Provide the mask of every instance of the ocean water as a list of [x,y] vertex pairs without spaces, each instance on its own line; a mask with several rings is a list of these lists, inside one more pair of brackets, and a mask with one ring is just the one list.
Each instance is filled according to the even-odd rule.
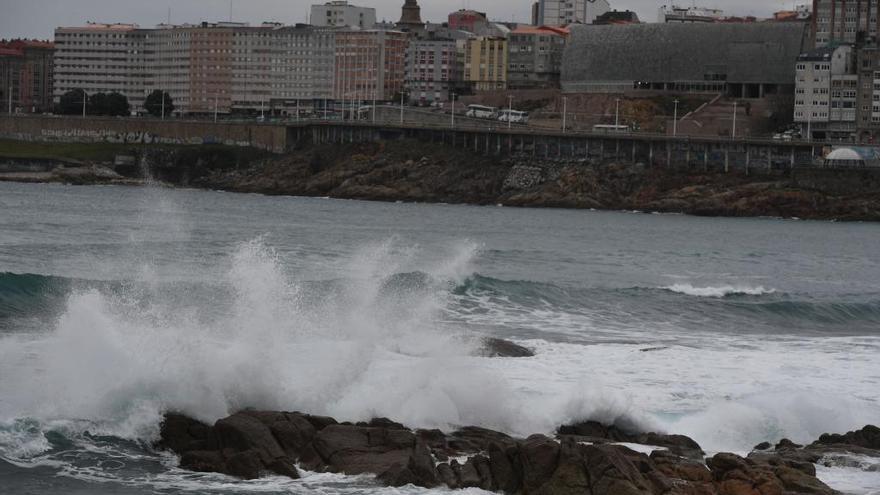
[[[296,481],[274,478],[245,482],[219,475],[188,473],[177,468],[175,456],[152,450],[162,412],[175,409],[210,422],[244,407],[297,410],[356,421],[384,415],[415,427],[487,426],[516,434],[549,433],[568,420],[594,419],[689,435],[709,451],[747,452],[755,444],[787,437],[802,442],[880,422],[880,225],[761,219],[728,219],[612,212],[381,203],[149,188],[0,184],[0,493],[252,493],[409,494],[440,491],[380,488],[370,478],[311,473]],[[821,478],[852,494],[880,494],[880,476],[866,459],[863,467],[820,467]],[[534,358],[496,359],[473,357],[473,336],[503,337],[535,349]]]

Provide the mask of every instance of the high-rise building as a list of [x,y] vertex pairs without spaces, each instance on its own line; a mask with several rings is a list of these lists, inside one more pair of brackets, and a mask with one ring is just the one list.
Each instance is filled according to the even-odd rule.
[[335,99],[368,101],[373,100],[392,100],[403,90],[405,75],[405,63],[408,34],[400,31],[371,30],[367,31],[355,30],[335,32],[335,80],[333,86],[333,95]]
[[412,40],[407,48],[406,69],[406,87],[410,102],[424,104],[448,101],[452,92],[457,88],[461,81],[463,69],[459,64],[458,51],[459,42],[449,39]]
[[813,0],[812,37],[817,48],[836,42],[862,44],[871,39],[875,39],[880,31],[880,0]]
[[477,28],[488,25],[488,20],[486,14],[472,10],[461,9],[448,15],[448,25],[449,29],[466,31],[471,32],[476,32]]
[[52,109],[53,60],[54,48],[53,44],[48,42],[27,40],[15,40],[7,42],[0,42],[0,112],[46,112]]
[[856,123],[857,77],[854,66],[854,53],[851,45],[840,45],[833,47],[824,47],[799,55],[796,65],[796,81],[794,115],[794,121],[800,125],[803,135],[822,140],[849,140],[855,135]]
[[608,0],[539,0],[537,9],[538,11],[538,25],[557,26],[564,26],[577,23],[586,24],[590,24],[599,16],[610,10],[610,5]]
[[558,88],[562,63],[562,59],[568,33],[567,28],[520,26],[508,35],[508,88]]
[[362,7],[351,5],[345,0],[334,0],[323,4],[311,6],[310,23],[311,25],[323,27],[354,27],[364,29],[374,29],[376,22],[376,11],[374,8]]
[[507,88],[508,50],[507,46],[508,40],[500,37],[481,37],[474,39],[468,40],[465,51],[464,72],[464,79],[474,90],[481,91],[502,90]]

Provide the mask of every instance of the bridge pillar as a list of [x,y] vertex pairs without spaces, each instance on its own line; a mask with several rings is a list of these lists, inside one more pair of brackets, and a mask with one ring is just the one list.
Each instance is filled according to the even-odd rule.
[[649,142],[649,166],[653,167],[654,165],[654,151],[653,140],[652,140],[650,141]]
[[672,166],[672,156],[671,143],[667,139],[666,143],[666,147],[667,157],[666,164],[667,168],[671,168]]
[[725,163],[724,167],[725,173],[729,173],[729,157],[730,147],[729,145],[725,145]]
[[586,138],[585,141],[585,157],[588,161],[590,157],[589,151],[590,147],[590,142],[589,138]]
[[745,163],[746,170],[746,174],[748,174],[750,168],[751,160],[751,154],[749,145],[746,145],[746,165]]
[[795,147],[793,146],[791,146],[791,150],[790,167],[793,169],[795,166]]
[[634,164],[635,164],[636,160],[636,142],[634,139],[632,142],[631,162]]
[[703,161],[703,166],[704,172],[708,172],[709,166],[708,162],[709,158],[710,146],[709,144],[705,144],[704,146]]

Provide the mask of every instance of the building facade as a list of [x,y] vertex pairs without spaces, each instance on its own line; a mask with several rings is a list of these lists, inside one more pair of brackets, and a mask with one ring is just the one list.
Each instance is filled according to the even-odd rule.
[[459,58],[459,43],[454,40],[417,40],[411,41],[407,50],[406,65],[406,88],[409,102],[422,105],[446,102],[450,100],[452,93],[458,90],[462,82],[463,68]]
[[333,99],[349,101],[393,100],[403,91],[405,78],[406,50],[409,35],[400,31],[371,30],[371,31],[348,30],[335,32],[335,78],[333,86]]
[[880,0],[813,0],[812,37],[816,47],[821,47],[835,42],[861,45],[871,39],[875,39],[880,31]]
[[481,37],[467,41],[465,50],[464,73],[464,80],[473,90],[482,91],[502,90],[507,88],[508,51],[507,39],[496,37]]
[[127,97],[133,108],[142,106],[145,99],[145,91],[149,88],[152,75],[149,70],[150,58],[146,49],[146,36],[148,32],[132,24],[104,24],[90,23],[83,27],[58,28],[55,32],[54,81],[54,98],[56,102],[68,91],[82,89],[88,94],[117,92]]
[[844,140],[853,140],[856,131],[857,109],[857,76],[854,69],[854,53],[851,45],[842,45],[835,47],[824,47],[799,55],[796,65],[796,80],[794,114],[794,121],[799,124],[803,136],[813,139]]
[[564,50],[568,31],[564,28],[521,26],[511,32],[508,38],[508,87],[512,89],[541,88],[558,88]]
[[682,7],[674,5],[660,7],[659,22],[664,23],[678,22],[681,23],[693,23],[697,22],[708,23],[718,22],[723,20],[725,16],[723,10],[714,8],[700,7],[695,6],[687,7]]
[[610,5],[608,0],[539,0],[537,8],[537,25],[556,26],[565,26],[577,23],[586,24],[590,24],[601,15],[610,10]]
[[858,77],[857,88],[857,135],[860,142],[880,143],[880,49],[875,45],[858,50],[856,65]]
[[324,4],[311,6],[310,17],[310,24],[314,26],[325,27],[354,27],[362,29],[374,29],[376,22],[376,9],[367,7],[361,7],[349,4],[346,0],[334,0]]
[[54,45],[48,42],[27,40],[15,40],[7,42],[0,42],[0,108],[0,112],[23,113],[39,113],[51,111],[53,106],[53,95]]
[[485,13],[479,12],[472,10],[462,9],[448,14],[448,28],[454,30],[461,30],[474,33],[480,28],[488,25],[488,20]]

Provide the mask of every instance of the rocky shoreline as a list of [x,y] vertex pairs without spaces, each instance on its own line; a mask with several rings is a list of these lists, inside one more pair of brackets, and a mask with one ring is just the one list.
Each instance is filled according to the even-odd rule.
[[640,164],[564,160],[526,156],[490,157],[440,145],[413,141],[390,141],[377,143],[306,147],[280,156],[238,150],[196,150],[147,147],[136,149],[125,161],[139,164],[114,171],[112,164],[88,165],[76,170],[57,169],[47,176],[25,178],[0,173],[0,180],[52,181],[79,184],[139,184],[145,171],[158,183],[236,192],[386,201],[597,209],[690,214],[704,216],[769,217],[853,221],[880,221],[880,170],[822,170],[730,172],[692,169],[659,169]]
[[507,494],[670,495],[784,495],[805,494],[828,495],[838,493],[816,478],[816,462],[845,464],[851,453],[866,454],[880,458],[880,428],[870,426],[842,435],[826,434],[810,445],[801,446],[784,439],[773,446],[765,442],[746,457],[724,452],[707,458],[698,444],[686,436],[657,433],[640,433],[591,421],[561,426],[553,437],[538,434],[520,439],[484,428],[464,427],[448,433],[439,430],[411,429],[383,417],[360,423],[337,422],[334,418],[291,412],[244,410],[209,425],[176,413],[165,415],[157,448],[171,450],[180,456],[180,466],[187,470],[224,473],[247,480],[273,474],[298,479],[300,470],[341,473],[349,475],[374,474],[378,482],[387,486],[447,487],[453,489],[474,487]]

